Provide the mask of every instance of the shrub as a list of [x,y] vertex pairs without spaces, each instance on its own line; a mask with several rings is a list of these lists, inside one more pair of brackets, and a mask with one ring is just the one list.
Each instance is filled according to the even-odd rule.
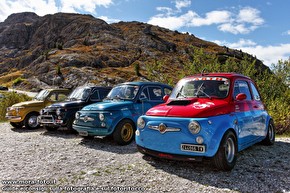
[[6,109],[14,104],[25,101],[31,100],[31,98],[24,94],[21,94],[13,92],[3,92],[4,98],[1,98],[0,101],[0,121],[4,121],[5,119]]

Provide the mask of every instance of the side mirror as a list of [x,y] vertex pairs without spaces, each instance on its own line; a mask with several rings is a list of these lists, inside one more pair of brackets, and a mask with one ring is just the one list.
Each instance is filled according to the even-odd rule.
[[246,99],[247,98],[246,94],[242,93],[240,93],[236,96],[236,100],[241,101]]
[[169,95],[164,95],[163,99],[164,103],[165,101],[166,103],[169,98]]

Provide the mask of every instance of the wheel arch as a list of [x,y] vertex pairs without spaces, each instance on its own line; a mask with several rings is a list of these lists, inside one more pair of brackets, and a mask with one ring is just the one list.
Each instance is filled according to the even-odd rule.
[[132,117],[125,117],[121,118],[119,121],[118,119],[118,123],[117,121],[114,125],[112,125],[110,133],[110,135],[114,133],[112,132],[114,132],[116,128],[119,123],[125,120],[127,120],[133,123],[133,124],[135,128],[136,131],[136,124],[134,120],[133,121]]
[[[230,117],[231,120],[225,119],[227,121],[222,121],[217,125],[214,126],[216,127],[215,131],[212,136],[212,140],[210,140],[209,148],[211,153],[210,157],[214,156],[217,152],[222,140],[224,136],[227,132],[232,131],[236,139],[237,147],[238,145],[238,127],[236,123],[235,125],[236,120],[234,117]],[[229,118],[228,116],[227,118]]]

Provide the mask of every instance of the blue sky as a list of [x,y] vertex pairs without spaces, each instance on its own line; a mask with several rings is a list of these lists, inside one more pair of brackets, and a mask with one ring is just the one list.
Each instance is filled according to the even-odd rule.
[[227,46],[231,48],[240,49],[259,58],[267,65],[275,64],[280,60],[288,60],[290,55],[290,1],[288,0],[0,0],[0,22],[3,22],[10,14],[27,11],[34,12],[40,16],[61,12],[79,13],[90,14],[97,18],[103,19],[108,23],[112,23],[120,21],[137,21],[156,25],[181,32],[187,32],[205,40],[214,42],[222,46]]

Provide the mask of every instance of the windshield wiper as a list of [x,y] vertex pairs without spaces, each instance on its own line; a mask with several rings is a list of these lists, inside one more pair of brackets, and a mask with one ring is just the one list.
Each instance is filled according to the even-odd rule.
[[185,96],[182,92],[184,86],[183,85],[178,93],[177,92],[176,98],[179,98],[177,97],[182,96],[183,98],[187,98],[187,96]]
[[204,81],[198,88],[196,92],[195,96],[199,97],[200,95],[199,94],[200,92],[205,95],[206,95],[211,101],[212,97],[206,93],[201,89],[204,84]]

